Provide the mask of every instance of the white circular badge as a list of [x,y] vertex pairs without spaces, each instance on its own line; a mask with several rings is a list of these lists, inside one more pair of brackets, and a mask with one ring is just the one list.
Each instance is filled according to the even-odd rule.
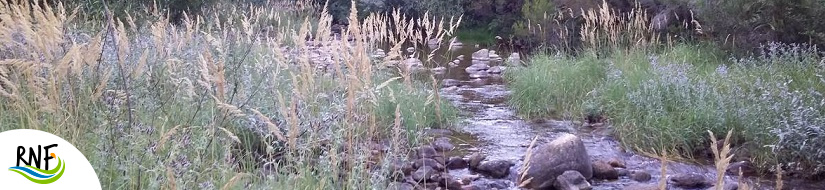
[[47,189],[51,190],[60,189],[102,189],[99,180],[92,166],[83,154],[74,146],[65,140],[55,135],[43,131],[28,129],[19,129],[0,132],[0,168],[5,169],[0,171],[0,189]]

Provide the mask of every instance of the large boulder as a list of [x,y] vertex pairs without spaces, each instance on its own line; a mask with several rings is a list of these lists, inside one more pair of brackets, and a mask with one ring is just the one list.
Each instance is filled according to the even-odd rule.
[[525,174],[526,179],[532,179],[526,187],[534,189],[546,189],[552,187],[557,177],[566,171],[571,170],[577,171],[586,179],[592,178],[593,174],[592,165],[584,144],[579,137],[571,134],[564,134],[551,142],[540,146],[535,149],[532,156],[527,164],[529,167]]

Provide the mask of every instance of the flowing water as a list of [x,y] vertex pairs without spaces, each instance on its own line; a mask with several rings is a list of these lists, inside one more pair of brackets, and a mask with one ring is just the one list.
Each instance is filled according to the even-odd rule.
[[[594,189],[620,189],[628,185],[638,183],[657,184],[661,178],[661,164],[659,160],[624,150],[617,141],[609,136],[609,126],[599,130],[581,130],[578,124],[571,121],[551,120],[547,119],[527,121],[519,117],[513,109],[506,104],[511,92],[507,88],[506,83],[499,74],[492,74],[487,77],[475,78],[464,69],[473,64],[472,53],[482,48],[477,46],[466,46],[447,51],[445,47],[436,52],[433,62],[446,63],[461,55],[465,57],[456,68],[443,65],[448,68],[444,75],[438,75],[445,85],[441,89],[441,95],[460,109],[463,120],[456,126],[456,131],[451,138],[457,148],[449,155],[464,156],[476,152],[484,153],[488,160],[510,160],[517,165],[511,169],[510,177],[503,179],[492,179],[484,178],[471,182],[481,187],[496,187],[507,186],[507,189],[516,189],[517,174],[530,143],[536,138],[536,146],[550,141],[564,133],[575,134],[582,139],[592,160],[601,160],[616,159],[623,160],[628,170],[642,170],[651,174],[652,180],[645,182],[637,182],[622,176],[619,180],[591,182]],[[667,175],[692,173],[704,175],[709,179],[715,179],[716,173],[714,166],[674,162],[669,162],[667,166]],[[825,189],[825,183],[797,182],[788,181],[786,185],[792,189]],[[458,178],[477,175],[467,169],[450,171],[451,175]],[[752,182],[757,181],[768,189],[773,186],[771,180],[748,179]],[[725,176],[727,183],[735,183],[737,178],[733,176]],[[503,63],[492,61],[490,66],[503,65]],[[505,60],[509,53],[499,53]]]

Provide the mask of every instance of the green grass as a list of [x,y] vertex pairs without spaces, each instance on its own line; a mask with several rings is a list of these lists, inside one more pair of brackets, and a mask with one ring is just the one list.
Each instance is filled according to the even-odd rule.
[[529,67],[512,70],[506,74],[513,92],[511,104],[522,115],[529,117],[553,117],[572,115],[580,118],[597,115],[607,118],[624,146],[645,152],[651,152],[664,150],[674,151],[687,158],[705,159],[709,142],[706,131],[723,134],[730,130],[734,131],[732,143],[737,149],[738,159],[751,159],[763,172],[778,164],[794,163],[805,166],[802,170],[813,175],[823,172],[825,153],[818,148],[825,144],[825,118],[825,104],[821,101],[825,90],[825,67],[822,56],[813,48],[795,45],[770,44],[765,53],[738,59],[731,59],[723,52],[709,45],[699,44],[680,44],[650,52],[638,51],[615,51],[611,54],[598,57],[588,52],[575,57],[542,55],[532,59]]
[[522,68],[515,68],[506,72],[505,76],[509,83],[512,93],[510,100],[510,104],[517,109],[520,114],[529,118],[563,114],[568,111],[578,111],[585,100],[580,97],[585,97],[604,80],[605,72],[605,63],[592,54],[586,54],[579,57],[540,55],[531,58],[531,66]]
[[466,44],[477,44],[490,46],[496,44],[495,38],[496,34],[489,30],[481,28],[462,28],[455,33],[459,41]]

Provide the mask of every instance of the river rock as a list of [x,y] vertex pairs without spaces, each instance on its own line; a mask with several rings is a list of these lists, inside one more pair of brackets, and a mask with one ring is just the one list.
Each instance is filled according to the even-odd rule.
[[416,158],[432,158],[439,155],[438,154],[437,152],[432,146],[426,145],[424,145],[419,147],[415,149]]
[[467,168],[469,164],[468,163],[467,161],[460,157],[455,156],[449,158],[446,164],[446,168],[452,170],[458,169],[462,169]]
[[475,63],[470,66],[464,69],[468,73],[476,73],[482,71],[487,70],[491,67],[489,65],[482,63]]
[[670,180],[674,186],[685,188],[693,189],[694,188],[706,188],[713,185],[705,176],[700,174],[691,173],[689,174],[679,174],[674,176],[670,178]]
[[468,185],[472,182],[477,180],[481,178],[481,176],[477,175],[469,175],[462,177],[462,179],[461,180],[464,185]]
[[623,190],[659,190],[659,188],[658,184],[633,184],[623,188]]
[[406,49],[408,53],[412,53],[415,52],[415,48],[413,47],[409,47]]
[[514,163],[504,160],[498,160],[496,161],[490,161],[482,163],[475,169],[477,172],[491,177],[494,178],[504,178],[508,176],[510,169],[514,164]]
[[587,190],[592,189],[591,185],[585,178],[582,174],[577,171],[573,170],[568,170],[561,174],[562,175],[557,176],[555,181],[554,186],[556,190]]
[[631,171],[629,174],[629,178],[635,181],[642,182],[646,182],[652,179],[651,174],[645,171],[639,170],[634,170],[636,171]]
[[414,186],[412,184],[399,182],[393,182],[388,185],[387,190],[414,190]]
[[491,75],[485,72],[477,72],[475,73],[470,73],[469,77],[472,78],[486,78],[490,76]]
[[755,169],[751,164],[750,162],[746,161],[738,161],[740,162],[735,162],[730,164],[726,169],[726,173],[730,175],[739,175],[740,171],[744,176],[751,176],[756,174],[756,170]]
[[492,181],[488,183],[487,184],[488,187],[494,189],[508,189],[509,186],[511,186],[507,183],[503,181],[499,180],[495,181]]
[[460,188],[463,190],[484,190],[484,188],[482,188],[477,185],[465,185]]
[[618,168],[616,169],[620,177],[621,176],[628,176],[630,173],[630,171],[624,168]]
[[[723,186],[722,190],[737,190],[739,189],[738,184],[729,182],[726,182]],[[716,186],[712,186],[706,189],[707,190],[716,190]]]
[[440,156],[436,156],[431,159],[433,159],[437,161],[439,163],[443,165],[445,165],[447,160],[444,157]]
[[493,66],[495,67],[491,67],[486,71],[490,74],[501,74],[503,70],[501,66]]
[[430,179],[435,173],[436,175],[436,170],[428,166],[418,168],[415,172],[412,173],[412,179],[418,182],[423,182]]
[[446,137],[442,137],[437,139],[432,143],[432,146],[437,150],[435,151],[443,152],[450,151],[454,149],[455,147],[454,145],[450,143],[450,139]]
[[619,178],[619,174],[617,170],[613,168],[610,164],[604,161],[597,161],[592,163],[593,173],[593,178],[597,179],[614,180]]
[[534,179],[526,187],[536,189],[545,189],[553,186],[556,177],[569,170],[577,171],[587,179],[593,177],[593,169],[590,159],[583,143],[579,137],[571,134],[564,134],[551,142],[537,147],[528,164],[529,168],[526,172],[525,177]]
[[612,158],[607,161],[608,165],[609,163],[612,167],[617,168],[626,168],[624,161],[617,158]]
[[422,167],[430,167],[438,171],[442,171],[445,169],[443,165],[438,162],[437,160],[429,158],[422,158],[424,159],[419,159],[413,162],[413,168],[418,169]]
[[447,173],[443,179],[438,182],[442,184],[440,185],[446,187],[446,189],[451,190],[460,190],[463,184],[459,181],[455,179],[454,179],[449,175]]
[[488,49],[480,49],[472,54],[472,58],[473,60],[488,61],[490,60],[490,54]]
[[[458,80],[454,79],[445,79],[441,82],[443,87],[459,86],[462,83]],[[444,136],[450,136],[448,135],[443,135]],[[443,136],[441,135],[439,135],[439,136]]]
[[478,167],[485,158],[486,160],[486,156],[480,153],[475,153],[471,155],[468,160],[468,165],[470,169],[474,169]]
[[464,55],[459,55],[455,58],[458,60],[464,60],[465,55],[464,57]]

